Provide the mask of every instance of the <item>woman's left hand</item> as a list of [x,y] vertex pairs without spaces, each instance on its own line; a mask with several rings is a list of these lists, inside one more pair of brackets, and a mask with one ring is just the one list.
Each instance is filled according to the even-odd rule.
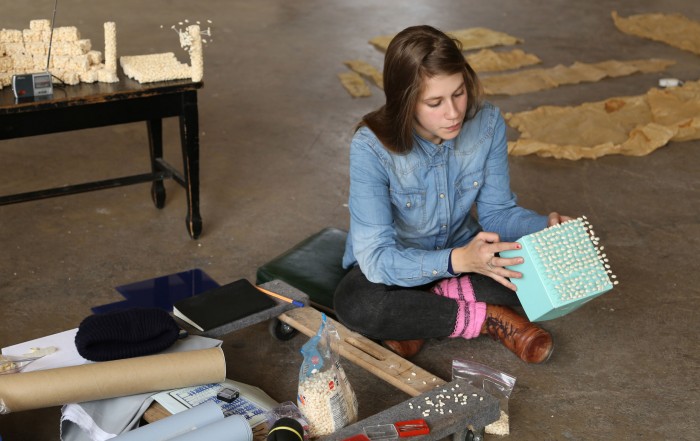
[[560,214],[556,212],[553,212],[548,215],[548,226],[550,227],[573,219],[572,217],[560,215]]

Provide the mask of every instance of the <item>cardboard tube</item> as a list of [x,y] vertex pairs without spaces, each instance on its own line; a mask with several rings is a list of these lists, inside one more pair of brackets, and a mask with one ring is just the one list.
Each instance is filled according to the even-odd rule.
[[96,400],[178,388],[224,381],[226,377],[226,368],[224,355],[222,349],[218,347],[208,349],[146,356],[91,364],[0,376],[0,414],[61,405],[71,403]]

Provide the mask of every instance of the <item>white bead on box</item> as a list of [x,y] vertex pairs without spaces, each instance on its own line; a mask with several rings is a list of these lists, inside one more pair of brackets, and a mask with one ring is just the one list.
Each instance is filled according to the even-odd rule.
[[507,268],[522,273],[523,277],[510,279],[517,287],[516,293],[530,321],[550,320],[568,314],[594,298],[608,292],[618,283],[611,271],[608,259],[592,229],[586,217],[582,217],[556,225],[523,237],[516,241],[522,245],[522,250],[511,250],[499,253],[503,258],[524,257],[525,263]]

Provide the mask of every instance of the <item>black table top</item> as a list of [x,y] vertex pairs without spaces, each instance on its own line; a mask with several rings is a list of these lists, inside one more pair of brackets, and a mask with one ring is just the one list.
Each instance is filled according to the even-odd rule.
[[0,116],[4,114],[12,114],[65,107],[70,107],[79,105],[145,97],[173,93],[177,93],[199,89],[203,86],[202,82],[195,83],[188,79],[148,83],[143,84],[120,75],[120,81],[113,83],[80,83],[76,85],[54,85],[53,96],[45,98],[27,99],[17,103],[11,85],[0,90]]

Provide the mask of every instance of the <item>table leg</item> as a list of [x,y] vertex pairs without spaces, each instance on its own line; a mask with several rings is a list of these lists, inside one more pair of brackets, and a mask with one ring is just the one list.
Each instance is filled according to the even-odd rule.
[[[151,166],[151,170],[155,173],[161,170],[156,162],[162,158],[163,154],[162,120],[162,119],[147,120],[149,147]],[[155,206],[160,209],[164,207],[166,195],[164,184],[162,179],[153,181],[151,188],[151,196]]]
[[202,227],[202,221],[199,209],[199,137],[197,97],[196,91],[190,91],[182,94],[180,120],[180,129],[183,158],[183,167],[187,197],[188,212],[186,219],[186,224],[190,235],[193,239],[197,239],[201,233]]

